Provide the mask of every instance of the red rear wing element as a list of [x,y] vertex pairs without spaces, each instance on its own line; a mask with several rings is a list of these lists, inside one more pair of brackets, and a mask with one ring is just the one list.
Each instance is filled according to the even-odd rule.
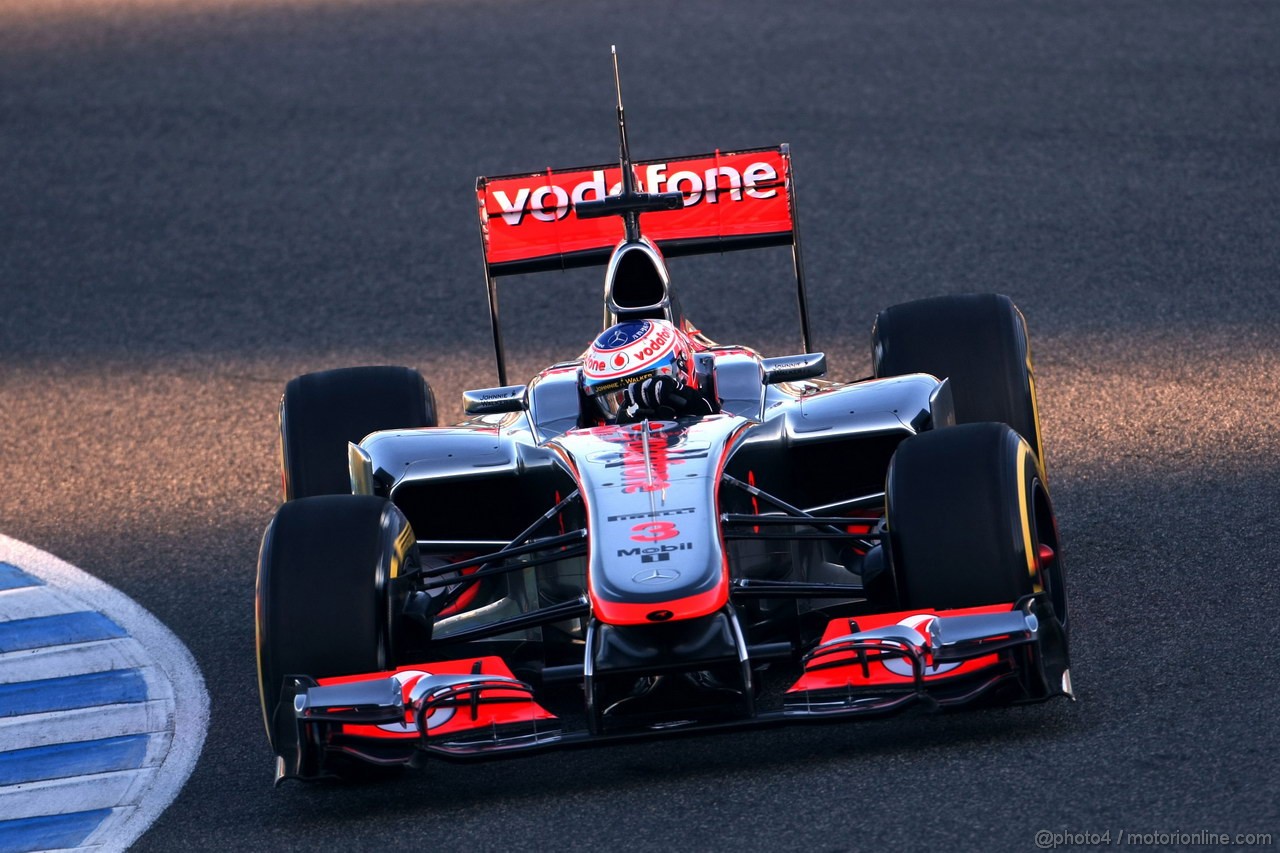
[[[644,213],[642,232],[668,256],[777,245],[794,245],[796,238],[795,213],[789,145],[638,162],[633,166],[639,190],[651,193],[681,192],[685,205],[678,210]],[[612,215],[582,220],[575,213],[576,204],[621,193],[621,170],[617,164],[477,179],[476,194],[486,267],[490,277],[604,263],[624,232],[622,220]]]

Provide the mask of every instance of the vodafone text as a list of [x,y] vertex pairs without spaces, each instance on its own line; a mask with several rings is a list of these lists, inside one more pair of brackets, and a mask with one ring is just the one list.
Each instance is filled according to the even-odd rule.
[[639,350],[632,352],[629,356],[623,353],[618,353],[608,360],[604,360],[592,355],[588,355],[585,360],[585,369],[588,376],[601,376],[611,369],[619,369],[626,366],[632,358],[638,359],[643,365],[644,360],[650,358],[663,350],[670,342],[673,334],[670,329],[664,327],[659,330],[657,334]]
[[[757,162],[749,165],[740,172],[732,166],[713,167],[701,172],[683,170],[667,175],[668,163],[657,163],[646,165],[639,189],[654,193],[679,191],[685,195],[683,206],[690,207],[705,201],[710,204],[718,203],[721,195],[726,193],[731,201],[741,201],[745,198],[768,199],[777,195],[778,172],[771,163]],[[494,190],[492,194],[500,207],[503,220],[510,226],[519,226],[527,213],[538,220],[549,222],[565,218],[577,203],[621,194],[621,182],[606,189],[604,170],[593,170],[591,179],[579,183],[568,190],[556,184],[547,183],[534,187],[521,187],[512,200],[504,190]]]

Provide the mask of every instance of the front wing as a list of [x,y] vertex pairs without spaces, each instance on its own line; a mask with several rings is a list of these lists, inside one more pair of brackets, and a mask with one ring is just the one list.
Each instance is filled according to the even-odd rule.
[[[647,725],[611,731],[592,713],[590,668],[583,674],[587,711],[553,712],[533,685],[516,677],[501,657],[482,656],[404,666],[389,671],[315,680],[302,676],[287,676],[275,722],[279,751],[276,779],[324,777],[331,758],[339,755],[376,765],[415,765],[432,755],[450,759],[474,759],[674,733],[878,715],[921,706],[929,710],[964,705],[993,695],[1015,703],[1072,695],[1063,630],[1043,594],[1013,604],[947,611],[908,611],[831,620],[818,643],[797,659],[764,667],[753,665],[746,647],[740,656],[748,687],[742,702],[727,713],[685,715],[677,702]],[[786,671],[785,684],[771,688],[755,669]]]

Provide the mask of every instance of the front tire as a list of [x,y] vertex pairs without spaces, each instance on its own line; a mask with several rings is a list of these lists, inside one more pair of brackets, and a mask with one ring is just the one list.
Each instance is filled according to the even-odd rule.
[[305,675],[316,679],[382,671],[394,667],[395,625],[389,582],[413,556],[414,536],[406,519],[395,505],[381,497],[344,495],[305,498],[282,504],[264,534],[259,557],[256,596],[257,659],[261,704],[269,738],[275,750],[281,740],[275,730],[276,709],[286,675]]
[[905,440],[894,453],[887,476],[886,493],[890,561],[903,608],[943,610],[1009,603],[1036,592],[1047,591],[1059,620],[1065,624],[1065,602],[1057,528],[1049,496],[1031,445],[1005,424],[982,423],[929,431]]

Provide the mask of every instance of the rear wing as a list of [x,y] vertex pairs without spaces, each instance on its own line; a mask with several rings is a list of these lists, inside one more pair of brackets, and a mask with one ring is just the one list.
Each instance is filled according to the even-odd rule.
[[[682,194],[683,207],[644,213],[644,235],[668,257],[772,246],[792,246],[804,351],[811,349],[789,145],[634,162],[633,170],[641,192]],[[619,196],[622,191],[621,167],[615,164],[476,179],[476,197],[500,385],[508,384],[498,316],[497,277],[604,264],[625,232],[623,221],[613,216],[578,217],[577,204]]]

